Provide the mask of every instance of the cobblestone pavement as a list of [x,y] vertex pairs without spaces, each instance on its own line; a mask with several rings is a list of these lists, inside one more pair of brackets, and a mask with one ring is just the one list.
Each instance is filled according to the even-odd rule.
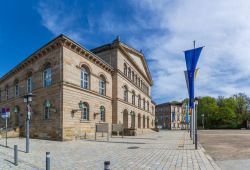
[[[105,160],[109,160],[111,163],[111,170],[132,169],[178,169],[182,170],[189,169],[219,169],[210,156],[206,154],[205,150],[200,145],[198,150],[194,151],[194,146],[191,141],[189,135],[186,131],[162,131],[158,133],[153,133],[132,137],[124,137],[126,138],[116,137],[110,138],[110,142],[105,142],[106,138],[99,138],[98,141],[86,140],[82,140],[63,142],[41,140],[31,139],[30,144],[30,153],[24,153],[25,147],[25,139],[12,138],[8,140],[9,148],[4,147],[5,143],[4,139],[0,139],[0,168],[5,170],[10,169],[28,169],[45,169],[45,155],[46,151],[51,151],[51,170],[71,170],[78,169],[82,170],[89,169],[103,169],[103,164]],[[13,148],[14,144],[18,144],[19,152],[19,164],[17,167],[13,165]]]

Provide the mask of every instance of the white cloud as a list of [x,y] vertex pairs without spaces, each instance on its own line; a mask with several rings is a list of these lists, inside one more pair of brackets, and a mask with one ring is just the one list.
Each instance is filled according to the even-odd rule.
[[[162,74],[155,74],[154,98],[158,101],[163,101],[167,99],[179,99],[187,96],[185,81],[183,71],[185,67],[184,55],[182,51],[186,49],[192,48],[192,41],[196,40],[199,45],[206,45],[197,66],[201,68],[198,77],[196,94],[200,96],[207,95],[214,95],[212,96],[224,95],[228,96],[238,92],[244,92],[250,96],[249,80],[248,80],[250,73],[250,47],[250,23],[248,22],[250,15],[250,2],[245,0],[236,1],[234,0],[211,0],[207,1],[195,0],[184,1],[180,0],[170,1],[161,1],[148,0],[144,1],[131,1],[131,3],[136,3],[138,13],[143,12],[152,17],[146,20],[155,23],[159,23],[155,27],[162,30],[166,29],[166,34],[146,37],[144,41],[139,45],[144,45],[149,51],[148,56],[158,61],[150,67],[157,70],[161,73],[170,72],[170,75]],[[152,23],[148,22],[150,28]]]
[[[179,100],[187,97],[187,92],[184,75],[183,71],[186,69],[183,50],[193,48],[192,40],[196,40],[197,46],[201,45],[205,45],[198,63],[200,70],[197,81],[196,95],[201,96],[210,95],[214,96],[223,95],[228,96],[238,92],[243,92],[250,96],[250,66],[250,21],[250,1],[244,0],[190,0],[186,1],[182,0],[144,0],[142,1],[130,0],[129,5],[123,8],[131,8],[130,12],[129,19],[123,20],[127,14],[119,13],[114,13],[114,9],[117,5],[107,4],[109,10],[100,10],[98,14],[98,18],[90,13],[83,14],[79,5],[68,6],[58,1],[54,4],[47,4],[42,1],[39,4],[38,11],[41,16],[43,25],[55,35],[64,33],[75,40],[89,44],[96,40],[93,36],[100,33],[104,36],[112,36],[121,35],[121,39],[127,42],[138,49],[143,49],[148,59],[155,61],[150,63],[150,68],[154,78],[153,98],[157,103],[169,100]],[[83,18],[87,18],[88,24],[76,25]],[[88,35],[88,39],[83,35]]]

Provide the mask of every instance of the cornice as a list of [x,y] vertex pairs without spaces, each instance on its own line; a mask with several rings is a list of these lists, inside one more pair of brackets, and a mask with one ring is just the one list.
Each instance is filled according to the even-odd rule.
[[103,60],[93,53],[80,45],[69,38],[62,34],[61,34],[40,48],[28,57],[25,59],[19,64],[12,69],[6,74],[2,77],[0,79],[0,83],[12,76],[12,75],[17,73],[23,70],[40,58],[44,56],[58,48],[63,46],[80,55],[107,71],[111,73],[112,73],[113,69],[112,67]]
[[63,35],[62,37],[63,41],[62,45],[67,48],[82,56],[86,59],[87,59],[93,63],[97,65],[107,71],[111,73],[112,73],[113,69],[112,67],[99,57],[92,52],[88,50],[72,40],[67,37]]

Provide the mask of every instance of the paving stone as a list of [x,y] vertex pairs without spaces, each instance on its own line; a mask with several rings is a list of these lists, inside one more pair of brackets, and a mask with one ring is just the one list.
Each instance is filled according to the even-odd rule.
[[[10,148],[3,147],[4,143],[4,139],[0,140],[0,169],[28,170],[45,169],[45,153],[50,150],[51,154],[51,169],[69,170],[88,169],[103,169],[105,160],[111,161],[111,170],[115,169],[119,170],[124,169],[135,170],[144,169],[173,169],[177,170],[202,169],[220,169],[209,155],[205,154],[205,151],[200,145],[196,151],[186,131],[160,131],[162,132],[147,134],[133,137],[117,138],[119,137],[111,138],[109,142],[102,140],[97,141],[81,140],[63,142],[32,139],[30,139],[30,153],[28,154],[24,153],[25,147],[25,138],[12,138],[8,140]],[[13,147],[16,143],[20,151],[19,154],[19,164],[16,168],[13,163]],[[183,147],[179,147],[181,142]]]

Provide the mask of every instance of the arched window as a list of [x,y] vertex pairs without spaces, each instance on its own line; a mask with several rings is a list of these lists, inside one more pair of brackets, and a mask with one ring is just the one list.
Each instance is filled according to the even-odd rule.
[[19,81],[17,79],[14,84],[15,86],[15,96],[18,97],[19,95]]
[[145,111],[145,98],[143,98],[143,108]]
[[132,104],[136,105],[135,104],[135,93],[136,92],[132,91]]
[[128,71],[128,76],[131,81],[131,68],[129,66]]
[[106,107],[102,106],[100,108],[100,120],[104,122],[105,120],[105,108]]
[[82,110],[82,115],[81,119],[84,120],[89,120],[89,107],[88,103],[84,102],[83,105],[82,109],[81,112]]
[[127,75],[127,66],[125,62],[124,64],[124,73],[126,77]]
[[9,87],[8,84],[5,88],[6,101],[7,100],[9,99]]
[[128,90],[127,86],[124,86],[124,101],[128,102]]
[[50,110],[51,104],[49,100],[45,100],[44,105],[44,119],[46,120],[50,119]]
[[134,72],[135,71],[132,71],[132,79],[133,83],[135,79]]
[[32,93],[32,87],[33,89],[32,84],[33,86],[32,79],[32,73],[29,73],[27,79],[27,93]]
[[82,67],[81,70],[81,88],[88,89],[89,89],[89,87],[90,81],[89,83],[90,77],[90,73],[88,68],[86,67]]
[[43,83],[44,87],[47,87],[51,86],[52,82],[51,69],[51,68],[50,64],[47,64],[43,71],[43,81],[44,79]]
[[147,101],[147,111],[149,111],[149,101]]
[[138,107],[141,108],[141,98],[139,94],[138,99]]
[[100,76],[99,85],[99,94],[102,95],[106,95],[106,81],[104,76],[102,75]]

